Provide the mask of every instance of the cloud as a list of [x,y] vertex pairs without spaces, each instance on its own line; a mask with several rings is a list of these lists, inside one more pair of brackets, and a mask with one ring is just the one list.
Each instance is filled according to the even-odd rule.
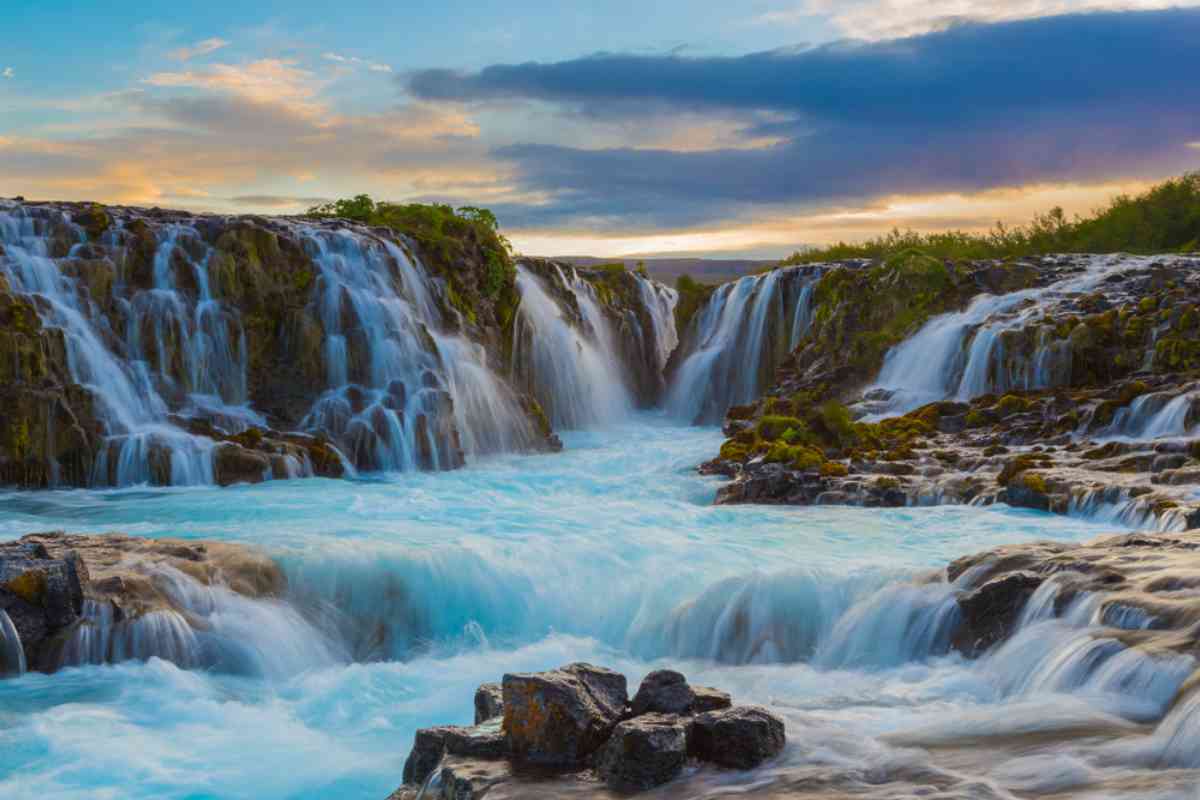
[[214,37],[197,42],[192,45],[179,48],[170,52],[168,55],[172,58],[179,61],[186,61],[199,56],[207,55],[220,49],[228,46],[229,42],[220,38]]
[[141,81],[148,85],[163,88],[196,88],[237,95],[259,103],[282,103],[310,113],[319,113],[324,107],[314,100],[325,83],[311,72],[297,66],[294,60],[269,58],[238,65],[219,63],[197,70],[155,73]]
[[875,40],[930,32],[966,22],[999,22],[1091,11],[1108,11],[1153,10],[1195,5],[1200,5],[1194,0],[942,0],[936,3],[925,0],[804,0],[791,7],[765,12],[753,18],[752,22],[764,25],[782,25],[811,22],[815,18],[826,18],[847,37]]
[[1200,121],[1192,111],[1200,102],[1200,47],[1200,11],[1165,11],[1078,14],[990,24],[973,23],[908,38],[874,42],[844,41],[818,47],[706,58],[604,54],[563,62],[491,66],[472,74],[433,69],[404,76],[406,90],[425,101],[497,105],[539,102],[602,119],[649,119],[672,113],[772,113],[772,117],[746,128],[745,135],[775,142],[769,146],[691,151],[618,147],[588,149],[557,143],[518,143],[498,149],[495,155],[511,164],[520,190],[549,196],[551,202],[505,211],[526,225],[580,224],[595,227],[700,224],[773,206],[805,207],[895,193],[972,192],[1033,182],[1132,179],[1165,174],[1196,164],[1195,151],[1184,146],[1200,135]]
[[15,70],[11,67],[6,67],[0,72],[0,76],[6,79],[10,79],[15,77]]
[[327,60],[346,65],[365,66],[369,71],[385,73],[391,73],[393,70],[389,65],[381,63],[369,61],[356,56],[346,56],[331,52],[326,52],[321,56]]

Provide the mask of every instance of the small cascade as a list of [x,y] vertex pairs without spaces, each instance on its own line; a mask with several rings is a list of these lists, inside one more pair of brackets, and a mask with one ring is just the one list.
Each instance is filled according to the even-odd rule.
[[1067,384],[1071,380],[1072,357],[1069,341],[1054,339],[1053,326],[1042,324],[1057,301],[1094,290],[1113,274],[1145,268],[1147,259],[1124,256],[1090,258],[1083,271],[1045,287],[1022,290],[998,296],[982,295],[973,300],[966,309],[933,317],[918,332],[890,350],[873,388],[891,393],[883,416],[902,414],[928,403],[948,399],[966,401],[982,395],[1019,390],[1047,389]]
[[248,598],[220,585],[205,586],[172,567],[160,565],[148,570],[146,577],[166,599],[166,605],[125,619],[111,603],[85,599],[82,619],[71,631],[45,664],[52,671],[66,667],[160,658],[185,669],[209,669],[231,674],[284,679],[309,669],[345,662],[347,656],[340,647],[304,619],[294,608],[279,600]]
[[[577,429],[615,421],[628,415],[634,406],[631,393],[621,372],[609,323],[599,306],[593,287],[572,268],[567,272],[554,264],[554,287],[549,287],[525,265],[518,265],[517,285],[521,298],[513,327],[512,356],[514,382],[536,397],[555,427]],[[578,312],[578,318],[569,317],[571,303],[559,303],[550,295],[551,291],[569,296]]]
[[1097,432],[1100,439],[1121,439],[1146,441],[1164,438],[1194,435],[1200,425],[1200,392],[1196,390],[1173,396],[1169,394],[1155,393],[1139,396],[1127,407],[1117,410],[1110,425],[1102,431]]
[[665,405],[673,416],[698,425],[720,422],[729,406],[747,403],[757,398],[770,383],[779,365],[803,337],[811,323],[811,288],[821,273],[810,267],[792,267],[747,277],[722,285],[694,317],[680,347],[679,365],[673,374]]
[[0,609],[0,678],[19,676],[26,672],[26,666],[24,650],[19,634],[11,619],[5,610]]

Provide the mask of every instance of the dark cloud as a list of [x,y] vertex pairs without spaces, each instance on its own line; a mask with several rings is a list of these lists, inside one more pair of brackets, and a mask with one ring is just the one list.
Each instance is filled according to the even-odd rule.
[[766,204],[806,205],[898,193],[978,190],[1033,182],[1154,177],[1195,165],[1200,159],[1185,144],[1200,137],[1200,10],[1177,10],[1093,13],[992,24],[969,24],[910,38],[875,43],[851,42],[725,58],[601,54],[567,62],[492,66],[473,74],[426,70],[406,77],[408,91],[421,99],[458,102],[541,101],[597,116],[667,114],[671,109],[776,113],[776,120],[746,128],[745,136],[772,136],[782,141],[768,148],[683,152],[627,149],[585,150],[563,146],[515,145],[496,152],[515,166],[522,189],[551,194],[552,204],[504,209],[508,224],[545,225],[571,221],[594,225],[687,224],[749,212]]

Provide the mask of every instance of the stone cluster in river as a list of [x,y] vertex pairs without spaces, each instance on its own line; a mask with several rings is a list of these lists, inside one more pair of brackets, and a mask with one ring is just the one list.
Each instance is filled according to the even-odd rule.
[[601,781],[616,793],[637,793],[665,784],[679,777],[690,759],[734,769],[751,770],[782,752],[786,739],[783,720],[758,706],[733,706],[729,695],[716,689],[690,686],[682,674],[666,669],[647,674],[631,702],[623,675],[601,667],[576,662],[548,672],[505,675],[501,684],[483,684],[476,694],[474,727],[444,726],[419,730],[404,769],[404,784],[390,799],[465,800],[480,798],[499,785],[518,791],[521,785],[584,785]]

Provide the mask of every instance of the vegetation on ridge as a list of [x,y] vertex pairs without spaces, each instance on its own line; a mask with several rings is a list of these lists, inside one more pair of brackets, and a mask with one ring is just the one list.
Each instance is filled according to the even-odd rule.
[[825,247],[800,251],[781,262],[780,266],[835,261],[856,258],[883,259],[908,250],[919,250],[934,257],[960,259],[1006,258],[1051,253],[1093,253],[1122,252],[1145,253],[1188,252],[1200,250],[1200,171],[1166,181],[1137,196],[1119,195],[1090,216],[1068,220],[1060,207],[1037,216],[1026,226],[1009,227],[999,223],[986,234],[952,231],[926,234],[896,229],[887,234],[857,244],[842,242]]
[[500,323],[505,325],[515,302],[515,286],[516,270],[511,243],[500,233],[497,219],[489,209],[472,206],[454,208],[446,204],[396,203],[373,200],[369,195],[361,194],[352,198],[342,199],[308,209],[307,215],[324,218],[339,218],[379,227],[385,227],[412,238],[435,269],[449,279],[450,302],[471,321],[476,322],[476,309],[465,298],[465,285],[454,266],[466,255],[469,244],[476,244],[485,259],[479,289],[483,297],[498,302],[501,308]]

